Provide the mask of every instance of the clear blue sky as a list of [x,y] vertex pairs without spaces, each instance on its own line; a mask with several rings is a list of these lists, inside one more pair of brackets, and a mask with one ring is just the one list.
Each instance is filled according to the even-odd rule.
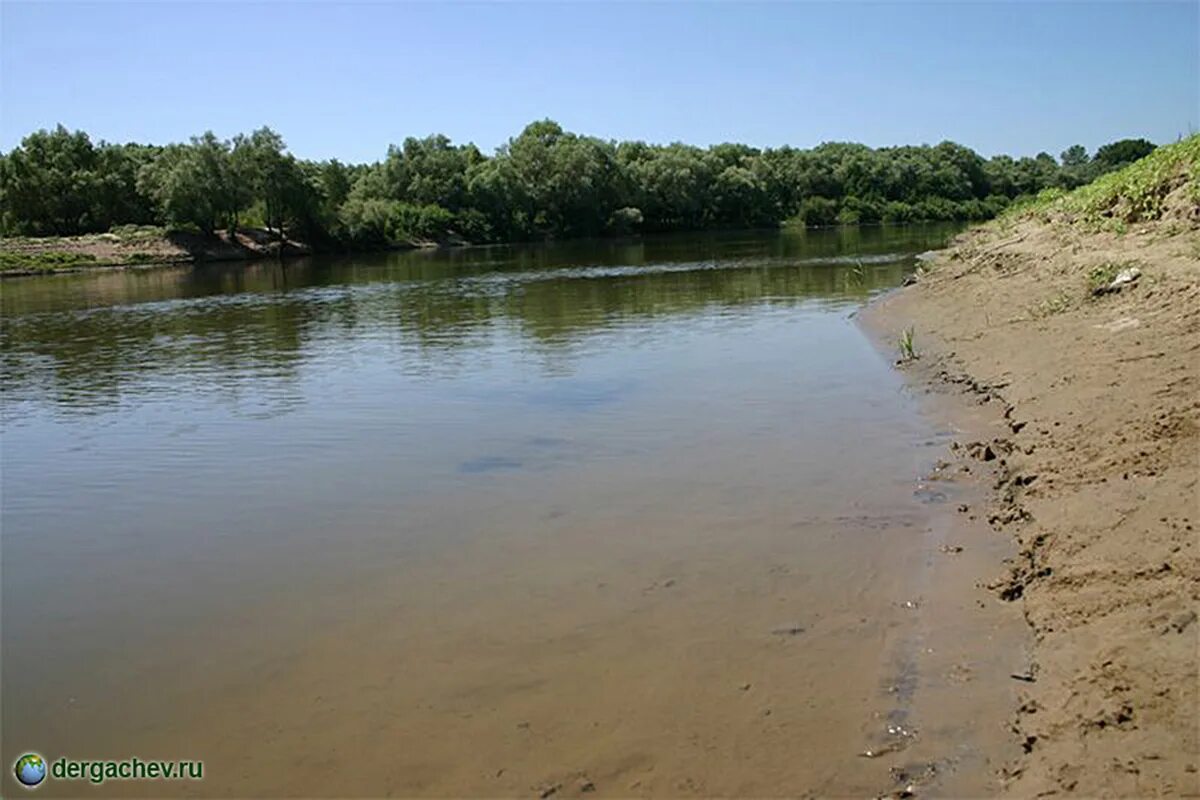
[[1200,126],[1200,3],[819,3],[497,4],[371,3],[69,3],[0,1],[0,146],[7,151],[31,130],[60,123],[111,141],[175,142],[210,128],[223,137],[266,124],[278,129],[298,156],[363,161],[380,159],[389,143],[438,131],[490,151],[535,118],[552,117],[569,129],[606,138],[809,147],[825,140],[854,140],[877,146],[955,140],[988,154],[1058,152],[1074,142],[1089,147],[1131,135],[1165,143]]

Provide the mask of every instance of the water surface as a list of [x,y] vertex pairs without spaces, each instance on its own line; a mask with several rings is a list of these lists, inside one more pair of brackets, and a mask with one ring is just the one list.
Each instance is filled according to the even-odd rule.
[[[911,539],[931,528],[931,494],[914,493],[915,481],[947,439],[919,414],[889,364],[849,318],[873,294],[898,285],[919,252],[943,243],[947,227],[730,234],[320,258],[300,262],[82,274],[8,281],[3,288],[3,757],[33,749],[50,758],[203,758],[204,784],[110,784],[86,791],[299,796],[527,795],[541,792],[680,795],[878,792],[886,767],[856,757],[897,703],[885,694],[907,637],[901,600],[920,588]],[[81,787],[51,782],[43,791],[78,795]]]

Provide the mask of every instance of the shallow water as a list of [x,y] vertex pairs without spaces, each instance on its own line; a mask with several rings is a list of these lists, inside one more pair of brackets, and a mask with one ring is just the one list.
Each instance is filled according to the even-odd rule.
[[109,783],[101,787],[50,781],[43,792],[331,796],[605,794],[716,795],[879,792],[886,767],[857,757],[903,718],[913,627],[903,601],[921,591],[921,561],[911,542],[930,532],[946,496],[916,485],[948,438],[922,415],[888,362],[849,317],[871,295],[899,284],[918,252],[940,245],[952,229],[916,227],[699,236],[313,259],[305,262],[100,273],[8,281],[3,288],[3,757],[35,749],[46,757],[204,759],[204,782]]

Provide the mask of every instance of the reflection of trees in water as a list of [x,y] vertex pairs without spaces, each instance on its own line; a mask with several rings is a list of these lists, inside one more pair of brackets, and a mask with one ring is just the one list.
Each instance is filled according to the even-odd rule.
[[219,302],[154,302],[141,305],[20,315],[8,314],[2,337],[4,383],[9,397],[24,399],[43,391],[64,406],[105,406],[119,402],[123,396],[169,390],[175,381],[203,382],[214,387],[228,386],[229,381],[255,379],[261,384],[291,382],[300,361],[311,309],[296,303]]
[[[805,299],[854,300],[900,281],[907,264],[896,260],[871,262],[872,254],[919,251],[942,243],[946,228],[846,229],[775,234],[716,234],[631,241],[574,242],[533,247],[503,247],[306,260],[286,264],[213,266],[187,270],[101,273],[15,282],[4,292],[1,362],[7,398],[34,399],[45,393],[63,406],[104,408],[126,397],[178,390],[182,382],[217,390],[231,397],[296,395],[300,368],[310,359],[350,352],[368,340],[392,348],[413,371],[471,361],[466,356],[514,330],[548,348],[565,347],[601,330],[653,318],[770,302],[787,303]],[[864,263],[844,256],[859,253]]]
[[526,284],[503,298],[503,315],[518,322],[526,333],[544,341],[567,340],[635,318],[648,318],[682,314],[714,307],[736,307],[770,301],[786,302],[812,298],[848,299],[864,297],[879,287],[896,285],[904,273],[901,263],[865,269],[858,278],[854,265],[785,267],[781,266],[749,266],[714,269],[701,265],[696,270],[665,272],[597,279],[570,277]]

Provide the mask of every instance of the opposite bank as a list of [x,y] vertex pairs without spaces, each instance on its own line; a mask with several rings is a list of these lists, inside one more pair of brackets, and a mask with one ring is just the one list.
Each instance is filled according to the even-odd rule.
[[[301,256],[312,254],[316,250],[306,243],[287,238],[280,240],[275,232],[260,228],[240,228],[232,235],[226,230],[207,235],[194,232],[169,230],[154,226],[131,226],[118,227],[107,233],[62,237],[10,237],[0,242],[0,277],[17,277],[104,268],[125,268]],[[428,242],[394,243],[387,249],[412,249],[462,244],[454,241],[443,243]]]

